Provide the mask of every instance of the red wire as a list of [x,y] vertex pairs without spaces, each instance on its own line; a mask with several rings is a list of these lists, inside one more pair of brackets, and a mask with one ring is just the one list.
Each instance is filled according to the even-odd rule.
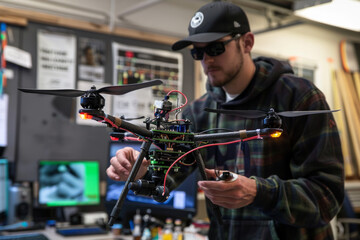
[[176,108],[171,110],[170,112],[169,110],[169,113],[177,110],[184,107],[187,103],[188,101],[186,95],[181,92],[177,90],[172,90],[168,92],[167,95],[168,97],[172,92],[176,92],[181,94],[185,99],[185,103],[182,105]]
[[[116,125],[109,119],[105,117],[104,116],[104,120],[109,123],[109,124],[115,128],[129,132],[135,136],[137,136],[139,135],[137,135],[130,131],[119,127]],[[139,141],[143,142],[145,138],[146,137],[141,137],[139,136],[139,138],[131,137],[125,137],[124,139],[126,140]],[[160,147],[153,143],[152,143],[155,147],[161,150],[163,150]],[[140,139],[141,138],[143,139]]]
[[166,173],[164,178],[164,182],[163,186],[164,188],[163,192],[163,196],[165,195],[166,179],[168,174],[173,166],[184,157],[190,153],[196,150],[201,149],[207,147],[213,146],[226,145],[234,143],[237,143],[243,141],[247,141],[256,139],[260,138],[258,136],[254,136],[252,137],[251,137],[244,139],[237,140],[229,142],[221,143],[208,144],[206,145],[200,146],[189,151],[182,155],[171,164]]
[[143,142],[144,140],[138,138],[132,137],[124,137],[124,140],[137,141]]

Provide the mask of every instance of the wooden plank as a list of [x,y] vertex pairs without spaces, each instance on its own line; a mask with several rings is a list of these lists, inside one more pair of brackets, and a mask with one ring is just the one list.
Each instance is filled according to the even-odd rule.
[[334,109],[341,109],[341,111],[334,114],[334,117],[338,128],[341,141],[341,144],[344,161],[345,175],[346,178],[354,178],[356,174],[355,173],[355,169],[357,169],[357,162],[352,161],[353,157],[352,152],[351,154],[349,135],[346,123],[346,118],[345,114],[344,105],[340,95],[339,88],[337,85],[335,70],[332,73],[332,81],[333,97]]
[[[157,42],[159,43],[171,45],[175,42],[179,40],[178,38],[161,35],[142,31],[138,30],[121,28],[120,27],[116,27],[112,33],[116,35],[131,38],[147,41]],[[170,48],[169,46],[169,50],[171,50]]]
[[358,97],[359,100],[360,98],[360,72],[354,72],[353,74],[354,82],[356,90]]
[[99,24],[73,19],[56,16],[44,13],[37,12],[33,11],[0,6],[0,11],[2,16],[8,18],[12,18],[16,17],[25,19],[28,21],[38,22],[47,24],[72,28],[90,31],[102,33],[107,34],[113,34],[119,36],[148,41],[171,45],[175,42],[179,40],[179,38],[171,37],[169,36],[131,29],[116,27],[112,30],[110,30],[109,26],[104,24]]
[[194,64],[194,73],[195,91],[195,96],[193,97],[197,98],[201,97],[206,91],[205,87],[206,83],[206,79],[204,79],[204,75],[202,66],[200,61],[195,61]]
[[[347,120],[348,120],[348,126],[350,130],[349,134],[351,139],[354,152],[354,156],[357,162],[358,172],[360,172],[360,141],[358,132],[360,128],[360,115],[358,110],[359,102],[356,103],[357,98],[356,97],[354,90],[351,86],[351,76],[349,74],[345,74],[343,70],[338,70],[336,79],[338,88],[340,91],[341,95],[345,108],[344,108]],[[350,80],[349,77],[350,76]]]
[[56,23],[57,21],[57,17],[47,14],[21,9],[12,8],[8,7],[0,6],[0,11],[2,14],[2,16],[10,16],[21,17],[31,20],[37,19],[37,21],[42,22],[52,23]]
[[27,19],[22,17],[8,16],[0,16],[0,22],[4,22],[4,23],[16,25],[21,26],[26,26],[28,23]]

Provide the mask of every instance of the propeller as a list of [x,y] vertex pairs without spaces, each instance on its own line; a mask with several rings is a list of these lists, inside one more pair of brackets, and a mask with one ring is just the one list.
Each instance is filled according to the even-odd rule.
[[291,111],[275,112],[273,108],[271,108],[268,112],[259,110],[233,110],[219,109],[215,109],[205,108],[204,110],[208,112],[220,113],[224,114],[228,114],[241,115],[246,118],[255,118],[266,117],[266,116],[274,114],[285,117],[297,117],[301,116],[319,114],[330,113],[340,111],[338,110],[319,110],[299,111]]
[[289,117],[296,117],[308,115],[321,114],[335,112],[340,111],[338,110],[321,110],[299,111],[291,111],[275,112],[273,108],[270,108],[269,112],[258,110],[235,110],[217,109],[213,109],[205,108],[205,111],[210,112],[228,114],[242,115],[245,118],[257,118],[264,117],[263,122],[264,127],[269,128],[280,128],[282,124],[282,119],[278,116]]
[[101,93],[115,95],[121,95],[139,89],[153,86],[160,85],[163,83],[161,80],[152,80],[150,81],[143,82],[141,83],[129,84],[118,86],[109,86],[101,88],[96,90],[96,89],[97,88],[93,87],[89,90],[85,91],[81,90],[69,89],[58,89],[52,90],[32,89],[19,89],[20,91],[28,93],[33,93],[51,95],[67,97],[78,97],[84,95],[88,93]]

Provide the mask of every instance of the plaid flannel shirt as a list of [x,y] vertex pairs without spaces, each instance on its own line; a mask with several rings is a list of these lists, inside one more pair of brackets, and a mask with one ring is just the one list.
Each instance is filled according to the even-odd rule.
[[[319,114],[292,118],[282,117],[282,125],[283,133],[280,138],[269,138],[216,147],[210,147],[203,151],[206,168],[227,169],[252,178],[256,180],[257,190],[257,195],[253,203],[248,206],[237,209],[229,209],[221,208],[223,225],[219,227],[212,214],[212,210],[208,209],[211,225],[209,233],[209,239],[308,239],[334,239],[329,222],[339,212],[344,196],[344,180],[342,152],[337,128],[332,114]],[[184,110],[183,117],[191,120],[193,124],[193,132],[199,132],[214,128],[225,128],[230,130],[251,129],[263,128],[263,118],[251,119],[240,116],[211,113],[202,110],[206,107],[211,108],[245,110],[268,110],[273,107],[276,112],[296,110],[318,110],[329,109],[328,105],[322,92],[309,81],[294,76],[290,66],[274,59],[266,58],[259,58],[254,60],[256,67],[256,73],[250,84],[242,94],[230,102],[226,102],[225,92],[220,88],[212,87],[207,83],[207,93]]]

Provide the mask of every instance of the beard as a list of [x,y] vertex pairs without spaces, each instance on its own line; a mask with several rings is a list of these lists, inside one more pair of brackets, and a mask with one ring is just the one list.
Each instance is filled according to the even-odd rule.
[[222,87],[228,84],[233,81],[237,81],[237,79],[241,72],[244,64],[244,59],[242,54],[241,53],[239,47],[238,49],[238,55],[239,57],[236,62],[232,62],[228,65],[224,67],[220,65],[216,65],[216,64],[208,66],[206,70],[205,69],[205,74],[207,75],[210,85],[214,87]]

